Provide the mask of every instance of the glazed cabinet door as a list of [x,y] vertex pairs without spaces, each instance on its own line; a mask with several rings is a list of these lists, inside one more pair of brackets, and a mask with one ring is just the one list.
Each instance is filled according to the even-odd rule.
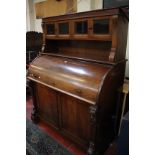
[[48,23],[50,24],[46,24],[46,34],[49,35],[54,35],[55,37],[56,27],[55,29],[55,24],[53,23]]
[[109,19],[105,19],[99,18],[101,19],[93,19],[93,33],[94,35],[98,35],[109,34]]
[[69,22],[61,22],[63,23],[58,23],[58,26],[59,30],[58,35],[69,35]]
[[51,125],[52,125],[57,128],[59,127],[58,120],[59,119],[58,116],[58,112],[57,97],[57,93],[51,89],[47,87],[40,84],[35,84],[35,89],[37,96],[36,94],[37,100],[39,113],[39,117]]
[[54,39],[57,35],[57,25],[53,22],[51,23],[46,23],[45,26],[45,38],[48,39]]
[[101,17],[99,18],[93,18],[89,20],[89,30],[91,31],[89,31],[92,38],[97,39],[111,40],[112,28],[112,20],[110,18],[106,17]]
[[86,19],[82,20],[74,20],[74,24],[73,29],[74,29],[73,34],[74,32],[74,38],[77,39],[88,39],[88,20]]
[[87,146],[90,139],[91,134],[91,130],[90,117],[89,108],[88,104],[69,96],[65,95],[62,94],[60,99],[61,107],[60,111],[61,111],[60,117],[61,121],[61,130],[66,134],[64,135],[69,135],[69,137],[83,145]]

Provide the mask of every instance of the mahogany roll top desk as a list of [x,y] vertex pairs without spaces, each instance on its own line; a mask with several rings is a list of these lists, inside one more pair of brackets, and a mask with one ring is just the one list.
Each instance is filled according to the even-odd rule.
[[52,127],[58,130],[62,134],[84,149],[87,154],[92,155],[100,155],[108,146],[115,136],[115,119],[112,118],[116,113],[116,106],[117,89],[124,83],[125,59],[127,36],[127,28],[128,22],[119,9],[106,9],[65,15],[44,18],[42,19],[43,37],[43,46],[40,54],[30,65],[27,78],[29,79],[33,94],[33,104],[34,106],[31,118],[36,123],[41,120],[47,123]]

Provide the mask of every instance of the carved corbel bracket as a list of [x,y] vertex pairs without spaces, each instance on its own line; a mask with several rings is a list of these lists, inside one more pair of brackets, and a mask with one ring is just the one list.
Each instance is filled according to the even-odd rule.
[[97,106],[95,105],[91,106],[90,107],[90,113],[91,123],[92,125],[96,124],[96,118]]
[[34,105],[31,115],[31,119],[36,125],[39,121],[39,119],[38,110]]
[[90,142],[89,145],[88,152],[87,150],[87,155],[94,155],[95,150],[95,146],[93,142]]
[[39,121],[39,117],[37,104],[34,96],[35,94],[33,88],[33,86],[32,81],[28,80],[28,84],[31,90],[31,94],[33,99],[33,108],[31,114],[31,119],[34,123],[38,123]]

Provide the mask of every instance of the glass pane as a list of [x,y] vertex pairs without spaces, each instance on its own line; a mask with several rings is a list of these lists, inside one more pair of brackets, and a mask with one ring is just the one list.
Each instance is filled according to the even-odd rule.
[[93,31],[95,34],[105,34],[109,33],[109,19],[101,19],[99,20],[94,20]]
[[69,23],[60,23],[59,26],[59,34],[69,34]]
[[55,25],[53,24],[47,24],[46,26],[47,30],[47,34],[55,34]]
[[86,34],[87,32],[87,21],[84,21],[80,22],[76,22],[75,25],[75,33],[82,34]]

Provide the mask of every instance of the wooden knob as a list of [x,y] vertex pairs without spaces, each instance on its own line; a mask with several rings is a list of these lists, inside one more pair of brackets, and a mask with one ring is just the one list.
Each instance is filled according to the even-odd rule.
[[80,96],[82,92],[81,89],[76,89],[76,91],[75,89],[76,93],[78,93]]
[[34,78],[37,78],[36,74],[35,76],[34,74]]

